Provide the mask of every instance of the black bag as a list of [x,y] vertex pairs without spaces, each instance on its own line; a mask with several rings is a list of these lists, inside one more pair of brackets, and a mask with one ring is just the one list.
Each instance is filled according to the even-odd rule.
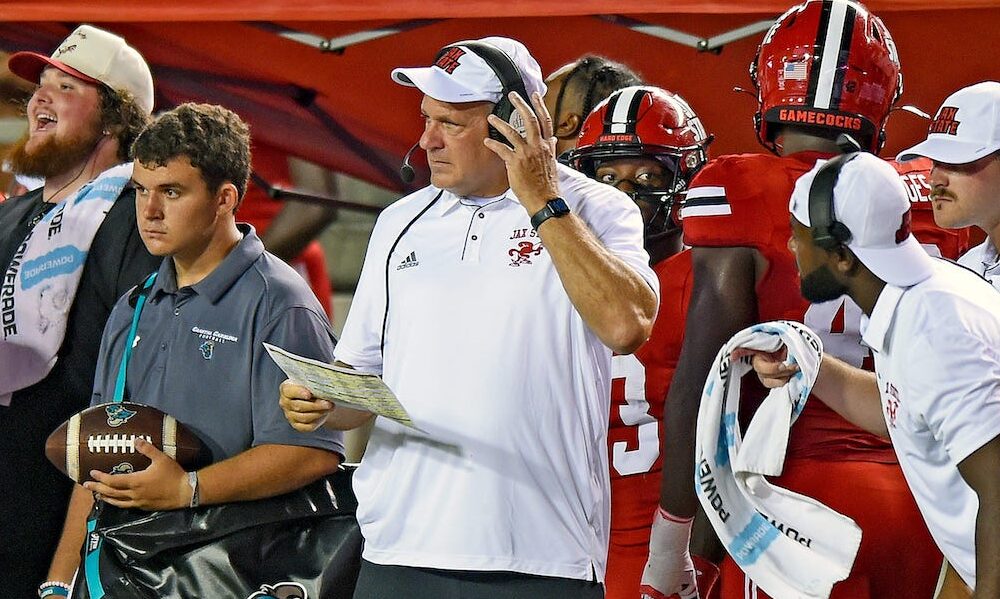
[[[98,501],[91,515],[96,525],[85,542],[80,572],[72,595],[74,599],[125,599],[257,598],[298,599],[351,599],[360,567],[361,535],[356,518],[357,501],[350,486],[353,469],[341,468],[338,472],[291,493],[267,499],[170,511],[150,512],[120,509]],[[98,540],[101,546],[88,565],[88,551]],[[105,594],[93,583],[98,578]]]

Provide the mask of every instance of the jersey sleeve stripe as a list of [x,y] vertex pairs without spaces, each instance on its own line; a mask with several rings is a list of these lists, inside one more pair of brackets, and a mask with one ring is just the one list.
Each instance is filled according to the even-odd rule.
[[719,201],[717,202],[727,203],[725,188],[720,186],[705,186],[701,187],[695,187],[688,190],[686,194],[686,201],[698,200],[711,198]]
[[719,216],[733,214],[725,193],[725,188],[720,186],[705,186],[690,189],[687,193],[681,208],[681,219],[692,216]]
[[681,219],[692,217],[707,216],[718,216],[731,215],[732,211],[731,206],[727,203],[717,204],[685,205],[681,210]]

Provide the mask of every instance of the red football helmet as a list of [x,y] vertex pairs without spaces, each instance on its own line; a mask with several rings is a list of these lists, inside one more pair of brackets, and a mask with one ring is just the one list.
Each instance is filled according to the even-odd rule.
[[884,127],[889,111],[902,93],[902,77],[896,48],[889,32],[880,19],[871,13],[860,3],[850,0],[807,0],[784,13],[767,32],[750,67],[750,77],[757,91],[759,106],[754,118],[759,141],[771,151],[775,151],[772,125],[785,124],[808,128],[830,129],[847,133],[872,152],[877,153],[884,143]]
[[583,124],[576,149],[569,154],[568,162],[576,169],[594,179],[601,162],[625,158],[652,158],[660,163],[669,182],[662,187],[655,188],[638,186],[630,195],[636,200],[654,203],[662,217],[662,228],[671,227],[673,209],[696,172],[707,162],[707,147],[713,138],[706,133],[698,117],[683,98],[671,92],[653,86],[633,86],[617,91],[595,107]]

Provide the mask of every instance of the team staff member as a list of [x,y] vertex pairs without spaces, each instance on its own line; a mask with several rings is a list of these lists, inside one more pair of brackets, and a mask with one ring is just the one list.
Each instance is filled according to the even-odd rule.
[[[432,67],[396,69],[393,79],[421,90],[425,128],[419,144],[428,153],[432,184],[384,210],[372,235],[357,292],[335,357],[352,367],[381,373],[424,433],[378,418],[355,482],[365,549],[356,598],[602,597],[608,539],[609,484],[606,446],[612,352],[631,353],[648,337],[657,305],[657,283],[642,245],[642,221],[638,208],[625,195],[555,162],[551,122],[541,98],[545,88],[537,63],[520,42],[496,37],[444,47]],[[281,402],[291,423],[300,428],[355,426],[373,416],[308,400],[304,388],[285,383]],[[510,101],[525,124],[525,137],[493,113],[511,110]],[[491,124],[511,146],[488,137]]]
[[[682,583],[690,525],[683,522],[695,514],[693,435],[707,375],[718,350],[735,333],[756,322],[785,319],[803,322],[818,332],[829,352],[856,366],[872,365],[866,348],[860,344],[861,309],[847,298],[811,306],[796,294],[799,282],[787,241],[790,233],[787,205],[795,181],[820,161],[842,152],[834,140],[845,132],[874,152],[881,148],[885,121],[901,90],[900,70],[891,36],[880,20],[857,3],[843,0],[809,0],[788,10],[766,33],[750,71],[761,103],[755,121],[760,142],[777,155],[757,154],[723,156],[712,161],[694,177],[682,210],[685,242],[692,246],[694,285],[679,366],[670,388],[665,433],[662,507],[667,514],[655,522],[648,569],[642,581],[666,597]],[[920,517],[890,443],[851,424],[821,402],[809,402],[791,431],[783,474],[774,483],[815,499],[855,520],[865,533],[851,576],[833,587],[832,599],[931,596],[942,559]],[[722,563],[722,597],[740,599],[747,595],[765,596],[728,555]],[[751,411],[764,392],[745,385],[741,405]],[[850,128],[815,125],[832,119],[833,123],[850,124]],[[841,40],[841,46],[832,48],[823,40]]]
[[[97,480],[74,489],[59,550],[53,559],[49,579],[66,583],[73,579],[94,493],[113,507],[164,510],[245,501],[278,495],[297,489],[337,469],[343,449],[339,432],[323,431],[302,435],[288,427],[272,395],[284,377],[261,344],[265,341],[320,360],[331,358],[334,339],[319,304],[304,281],[287,264],[267,253],[251,227],[236,224],[235,212],[246,189],[250,163],[248,127],[235,114],[219,106],[184,104],[159,116],[136,140],[134,181],[139,231],[151,254],[167,257],[152,282],[118,300],[104,332],[92,403],[111,402],[133,318],[136,293],[149,294],[139,318],[126,376],[125,397],[157,407],[189,426],[210,448],[214,463],[192,474],[150,444],[137,441],[137,449],[153,461],[144,471],[118,475],[91,473]],[[198,588],[208,588],[224,574],[199,571]]]
[[[43,187],[0,203],[0,453],[0,478],[4,486],[0,498],[0,587],[10,597],[30,597],[45,576],[48,562],[57,544],[72,486],[45,458],[44,445],[49,434],[72,414],[88,406],[101,334],[114,302],[138,280],[155,270],[160,261],[145,250],[136,228],[133,190],[126,185],[130,173],[131,143],[147,123],[153,104],[153,81],[142,56],[117,35],[85,25],[74,31],[50,57],[24,52],[12,55],[7,64],[12,73],[37,85],[27,105],[28,132],[7,158],[16,173],[45,179]],[[39,266],[54,252],[72,259],[73,270],[21,268],[29,261]]]
[[556,154],[561,159],[569,151],[575,148],[584,122],[595,106],[619,89],[642,84],[640,76],[627,66],[598,55],[587,54],[557,69],[545,78],[546,90],[544,97],[545,105],[553,120],[553,128],[556,139]]
[[941,227],[954,228],[974,225],[987,233],[987,240],[961,257],[959,263],[979,273],[1000,290],[1000,259],[997,252],[997,244],[1000,239],[1000,82],[988,81],[963,88],[950,96],[943,103],[929,129],[927,139],[899,155],[899,161],[925,157],[934,161],[930,179],[935,219]]
[[[860,154],[849,157],[835,180],[831,198],[833,218],[844,226],[842,231],[814,223],[809,190],[833,165],[815,168],[796,184],[790,207],[793,216],[791,248],[796,257],[804,298],[821,303],[847,293],[870,318],[862,339],[875,355],[875,373],[860,370],[825,354],[813,393],[858,427],[891,439],[909,484],[938,546],[977,599],[1000,597],[1000,478],[996,474],[1000,456],[1000,355],[1000,296],[979,277],[949,262],[931,259],[909,233],[909,203],[891,168],[872,155]],[[796,370],[772,356],[756,356],[753,365],[767,386],[783,385]]]
[[689,182],[707,160],[707,147],[711,140],[696,114],[680,96],[657,87],[628,87],[611,95],[585,119],[577,149],[570,154],[570,164],[590,177],[628,193],[641,209],[644,225],[644,243],[660,285],[661,305],[649,340],[634,353],[612,357],[612,398],[608,444],[611,481],[611,525],[606,592],[607,599],[635,599],[648,553],[651,526],[658,507],[662,462],[660,455],[664,401],[681,349],[683,322],[691,292],[691,253],[683,248],[677,211]]

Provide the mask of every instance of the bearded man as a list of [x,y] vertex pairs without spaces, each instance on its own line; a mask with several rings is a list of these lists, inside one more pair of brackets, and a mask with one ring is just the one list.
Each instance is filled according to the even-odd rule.
[[153,111],[153,84],[149,68],[141,55],[118,36],[84,24],[73,32],[50,57],[24,52],[12,55],[7,66],[14,74],[38,85],[27,105],[28,132],[7,158],[17,174],[44,179],[43,187],[0,203],[0,390],[0,476],[5,490],[0,496],[0,537],[0,587],[11,597],[30,597],[43,579],[60,534],[72,483],[45,460],[44,443],[51,430],[89,403],[102,331],[115,300],[158,266],[159,259],[148,254],[136,229],[134,192],[127,184],[131,176],[130,147]]

